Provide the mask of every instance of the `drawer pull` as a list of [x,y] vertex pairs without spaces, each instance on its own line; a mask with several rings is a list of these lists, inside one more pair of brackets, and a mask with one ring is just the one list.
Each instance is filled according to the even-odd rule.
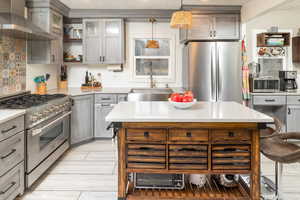
[[140,147],[139,150],[151,150],[151,148],[145,147]]
[[229,132],[228,135],[230,137],[235,137],[235,133],[233,132]]
[[15,126],[14,124],[11,128],[4,130],[1,131],[2,134],[4,134],[17,128],[16,124]]
[[199,151],[197,149],[191,148],[183,148],[181,149],[177,150],[179,151]]
[[1,157],[2,160],[7,158],[16,152],[16,149],[13,149],[11,152],[6,155]]
[[147,138],[149,137],[149,132],[144,132],[144,137],[148,137]]
[[277,100],[273,99],[265,99],[265,102],[275,102]]
[[101,98],[101,100],[111,100],[111,98]]
[[10,189],[16,185],[16,182],[11,182],[11,183],[7,189],[3,191],[0,191],[0,195],[3,195],[7,193]]
[[188,137],[192,137],[192,133],[191,132],[187,132],[186,135]]

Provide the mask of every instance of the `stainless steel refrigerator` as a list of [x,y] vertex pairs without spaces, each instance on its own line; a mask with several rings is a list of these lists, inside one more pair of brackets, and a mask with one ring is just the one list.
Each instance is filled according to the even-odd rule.
[[234,101],[242,103],[242,77],[241,54],[241,47],[240,42],[235,42],[225,41],[223,42],[190,42],[185,45],[183,55],[183,85],[185,89],[192,90],[198,101]]

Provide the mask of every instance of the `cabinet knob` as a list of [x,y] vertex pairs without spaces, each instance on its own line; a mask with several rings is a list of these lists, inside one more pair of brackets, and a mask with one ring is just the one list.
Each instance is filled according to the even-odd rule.
[[144,132],[144,137],[149,137],[149,132]]
[[235,136],[234,132],[229,132],[228,135],[230,137],[234,137]]
[[192,137],[192,133],[191,132],[187,132],[186,135],[188,137]]

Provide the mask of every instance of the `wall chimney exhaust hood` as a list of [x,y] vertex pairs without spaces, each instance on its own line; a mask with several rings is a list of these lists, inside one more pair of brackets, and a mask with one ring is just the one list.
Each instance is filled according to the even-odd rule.
[[46,32],[37,26],[35,25],[24,17],[25,1],[26,0],[0,0],[0,36],[2,35],[1,34],[17,38],[29,40],[52,40],[56,37]]

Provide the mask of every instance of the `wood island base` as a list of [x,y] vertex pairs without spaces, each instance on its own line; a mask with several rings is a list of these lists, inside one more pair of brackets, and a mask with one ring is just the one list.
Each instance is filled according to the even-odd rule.
[[[125,123],[119,123],[118,144],[118,152],[119,156],[118,165],[118,200],[156,200],[160,199],[171,200],[196,200],[200,199],[229,200],[237,199],[238,200],[260,200],[260,147],[259,132],[261,128],[264,128],[264,124],[256,123],[225,123],[209,122],[177,123],[149,122],[145,123],[141,122],[127,122]],[[133,189],[133,185],[128,178],[128,173],[136,173],[179,174],[249,174],[251,177],[251,185],[250,190],[241,183],[235,188],[226,188],[218,185],[213,181],[200,188],[187,184],[183,190]]]

